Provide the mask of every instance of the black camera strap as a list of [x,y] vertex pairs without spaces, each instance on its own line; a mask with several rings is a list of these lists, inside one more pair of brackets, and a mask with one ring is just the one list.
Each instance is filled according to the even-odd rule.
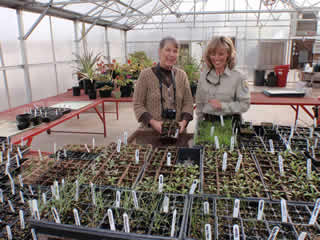
[[[163,80],[161,80],[166,78],[161,71],[159,62],[156,67],[154,72],[156,75],[159,81],[160,87],[160,92],[161,112],[163,112],[164,108],[163,109],[164,102],[163,93],[162,95],[162,90]],[[176,90],[175,77],[173,72],[171,69],[171,77],[170,79],[173,86],[174,96],[174,106],[176,109]]]

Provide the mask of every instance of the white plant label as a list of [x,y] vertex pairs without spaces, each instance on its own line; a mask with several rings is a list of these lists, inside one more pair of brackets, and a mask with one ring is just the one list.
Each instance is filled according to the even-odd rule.
[[65,185],[65,182],[64,177],[61,182],[62,189],[63,189]]
[[67,151],[64,147],[64,157],[67,158]]
[[22,189],[24,185],[23,183],[23,180],[21,175],[18,175],[19,183],[21,187]]
[[94,151],[95,147],[95,138],[93,136],[92,141],[92,148]]
[[121,149],[121,139],[118,139],[117,148],[117,152],[119,153]]
[[90,149],[89,149],[87,144],[85,144],[85,147],[88,153],[90,153]]
[[57,161],[61,160],[60,159],[60,151],[58,151],[57,156]]
[[38,240],[37,237],[35,230],[36,229],[31,229],[32,236],[33,240]]
[[298,238],[298,240],[305,240],[307,235],[307,233],[305,232],[301,232]]
[[76,186],[75,199],[75,201],[78,201],[79,199],[79,182],[77,179],[75,182]]
[[23,231],[25,229],[25,225],[24,216],[23,210],[19,210],[20,223],[20,227]]
[[277,235],[280,229],[278,226],[275,226],[272,230],[268,238],[268,240],[275,240],[277,237]]
[[233,239],[236,240],[240,240],[240,236],[239,227],[236,223],[234,226],[233,224]]
[[40,149],[39,148],[38,152],[40,160],[40,161],[44,161],[43,160],[42,154]]
[[138,209],[139,208],[137,196],[135,191],[132,191],[132,195],[135,208]]
[[42,193],[42,200],[44,205],[48,204],[47,203],[46,193]]
[[269,139],[270,152],[273,154],[275,153],[274,149],[273,140],[271,139]]
[[7,162],[9,166],[10,164],[10,159],[11,161],[10,152],[8,150],[7,155]]
[[23,157],[19,146],[17,147],[18,151],[18,154],[20,159],[24,158]]
[[240,209],[240,201],[239,199],[235,199],[234,203],[233,214],[233,218],[237,218],[239,217]]
[[5,175],[9,175],[9,166],[10,168],[9,160],[6,164],[5,173]]
[[124,213],[123,216],[124,228],[126,233],[130,233],[130,229],[129,220],[127,213]]
[[281,199],[281,212],[282,222],[285,222],[285,224],[288,220],[287,203],[287,201],[283,199]]
[[313,146],[311,146],[311,149],[313,158],[317,157],[315,155],[315,151]]
[[108,209],[107,211],[108,217],[110,228],[110,230],[115,231],[116,231],[114,220],[113,213],[111,209]]
[[211,229],[211,225],[209,224],[205,224],[205,239],[208,240],[212,240]]
[[163,212],[166,213],[170,212],[169,211],[169,200],[168,196],[165,196],[163,201],[163,205],[162,209],[163,207]]
[[36,199],[33,199],[32,202],[33,215],[36,220],[40,220],[40,216],[38,207],[38,203]]
[[163,176],[161,173],[159,176],[159,182],[158,191],[161,193],[163,191],[163,187],[164,181]]
[[227,167],[227,159],[228,157],[227,152],[224,152],[223,156],[222,171],[226,171]]
[[20,167],[20,163],[18,154],[16,154],[16,163],[17,167]]
[[313,136],[314,129],[315,128],[311,127],[309,129],[309,138],[312,138]]
[[8,200],[8,204],[11,212],[14,213],[15,213],[15,210],[12,204],[11,200]]
[[14,181],[10,173],[8,173],[9,181],[10,179],[11,191],[14,196],[15,194],[15,188]]
[[264,200],[259,200],[258,211],[257,220],[260,221],[261,221],[263,217],[264,207]]
[[0,203],[4,203],[4,200],[3,191],[4,190],[0,189]]
[[167,157],[167,166],[171,166],[171,152],[168,152]]
[[3,152],[1,150],[0,155],[0,164],[4,163],[3,162]]
[[293,137],[294,133],[294,128],[295,128],[293,124],[291,127],[289,138],[289,142],[292,137]]
[[112,211],[109,207],[108,212],[108,217],[110,228],[111,231],[115,231],[116,229],[116,225],[114,224],[114,220]]
[[124,134],[124,144],[127,145],[128,134],[129,133],[125,131]]
[[60,196],[59,185],[57,181],[54,181],[54,190],[56,199],[59,200],[60,198]]
[[56,154],[57,150],[57,145],[55,141],[54,146],[54,148],[53,153]]
[[204,211],[204,215],[209,215],[209,203],[210,202],[206,201],[203,203]]
[[171,232],[170,236],[173,237],[174,237],[175,230],[176,220],[177,211],[176,208],[173,212],[173,216],[171,226]]
[[81,224],[79,214],[77,209],[75,207],[73,210],[75,221],[75,225],[80,226]]
[[121,195],[120,191],[117,191],[116,194],[116,202],[115,207],[119,208],[120,206],[120,201]]
[[218,136],[214,136],[215,147],[216,149],[220,149]]
[[58,213],[55,207],[51,207],[51,211],[56,223],[61,224],[61,221]]
[[194,180],[190,190],[189,193],[190,195],[194,194],[195,191],[197,187],[198,181],[199,180]]
[[314,149],[317,149],[318,143],[318,137],[315,138]]
[[10,151],[13,152],[13,145],[14,144],[10,143]]
[[58,110],[56,108],[56,115],[58,115]]
[[312,119],[314,120],[314,128],[318,127],[317,126],[317,118]]
[[240,169],[241,163],[243,158],[242,154],[239,153],[239,154],[236,166],[235,172],[237,173]]
[[9,225],[6,225],[6,230],[8,238],[8,240],[12,240],[13,239],[11,229]]
[[210,130],[210,136],[212,137],[214,134],[214,129],[215,129],[213,125]]
[[280,175],[283,176],[284,175],[283,160],[282,156],[279,154],[278,156],[278,160]]
[[310,181],[311,177],[311,170],[312,172],[311,163],[311,159],[307,159],[307,179],[309,179]]
[[34,195],[34,193],[31,185],[28,185],[29,193],[30,191],[31,195]]
[[23,192],[21,191],[19,191],[20,199],[20,201],[23,205],[25,203],[24,198]]
[[92,203],[95,207],[96,205],[96,198],[95,189],[93,183],[92,182],[90,183],[92,198]]
[[224,119],[223,115],[220,115],[220,118],[221,126],[224,127]]
[[234,149],[235,137],[233,136],[231,136],[230,143],[230,151],[234,151]]
[[307,151],[309,151],[310,146],[309,141],[310,140],[306,139]]
[[310,226],[311,225],[314,225],[315,224],[319,214],[320,208],[320,198],[318,198],[315,203],[311,217],[309,221]]
[[136,149],[135,154],[135,163],[138,164],[139,164],[139,149]]

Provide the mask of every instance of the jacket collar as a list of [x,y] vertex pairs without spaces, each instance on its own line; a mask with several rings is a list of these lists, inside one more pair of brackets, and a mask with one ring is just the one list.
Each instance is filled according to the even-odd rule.
[[[207,81],[211,82],[213,84],[217,85],[219,82],[219,75],[216,74],[215,69],[208,69],[207,67],[206,72],[206,77]],[[231,71],[228,66],[224,69],[226,70],[220,75],[220,79],[223,75],[229,76],[231,75]]]

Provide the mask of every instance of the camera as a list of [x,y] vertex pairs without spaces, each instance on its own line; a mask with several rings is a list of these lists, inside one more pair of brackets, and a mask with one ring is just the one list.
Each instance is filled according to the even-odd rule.
[[167,119],[175,119],[176,117],[176,110],[174,109],[164,109],[162,113],[162,118]]

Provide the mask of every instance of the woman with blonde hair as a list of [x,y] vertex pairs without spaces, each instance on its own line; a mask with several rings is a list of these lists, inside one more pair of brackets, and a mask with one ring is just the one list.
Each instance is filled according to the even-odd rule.
[[234,45],[231,39],[227,37],[222,36],[212,38],[207,47],[203,57],[205,64],[203,71],[201,73],[196,96],[197,109],[196,110],[198,121],[207,120],[213,121],[220,120],[221,115],[228,118],[245,112],[249,109],[250,103],[250,94],[247,81],[245,76],[235,69],[235,63],[236,53]]

